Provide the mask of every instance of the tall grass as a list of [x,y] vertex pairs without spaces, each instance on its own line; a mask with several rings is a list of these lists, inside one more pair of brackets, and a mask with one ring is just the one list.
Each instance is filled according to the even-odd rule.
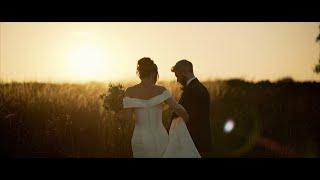
[[[116,120],[113,115],[103,109],[99,95],[105,92],[108,84],[95,83],[79,84],[26,83],[2,83],[0,87],[0,119],[1,155],[13,157],[131,157],[131,138],[134,127],[134,120],[127,122]],[[268,82],[252,83],[236,80],[227,81],[209,81],[203,82],[210,92],[211,102],[211,112],[214,153],[215,157],[242,156],[247,156],[256,149],[258,138],[263,137],[270,138],[293,149],[302,157],[318,156],[318,149],[319,137],[318,132],[320,116],[320,94],[320,83],[305,83],[283,82],[277,84]],[[177,100],[181,93],[179,85],[175,82],[158,82],[167,87],[172,93]],[[223,127],[226,119],[233,119],[236,125],[234,131],[228,134],[223,132]],[[163,123],[167,129],[170,125],[170,113],[167,108],[163,113]],[[264,157],[269,155],[266,152],[255,155]],[[131,83],[127,83],[123,85],[127,87]]]

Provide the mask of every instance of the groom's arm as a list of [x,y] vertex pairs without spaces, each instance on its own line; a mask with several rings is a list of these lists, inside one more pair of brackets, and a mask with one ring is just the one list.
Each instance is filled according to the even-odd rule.
[[200,125],[201,129],[203,129],[203,133],[205,133],[207,137],[206,140],[210,141],[206,143],[211,144],[211,126],[212,121],[210,118],[210,110],[211,106],[210,105],[211,103],[210,96],[206,88],[204,87],[199,89],[202,89],[197,91],[199,92],[195,96],[195,98],[197,102],[198,106],[195,106],[197,113],[196,113],[199,118],[197,119],[201,121],[199,125]]
[[199,119],[200,118],[203,120],[209,120],[210,110],[210,97],[208,91],[205,89],[197,87],[192,89],[192,92],[190,96],[191,98],[191,104],[190,102],[191,107],[188,109],[193,112],[191,113],[193,114],[195,119]]
[[201,110],[200,110],[204,117],[202,117],[206,120],[210,121],[210,98],[209,94],[206,89],[204,89],[199,96],[200,103],[202,106]]
[[210,124],[210,98],[209,94],[207,90],[202,88],[196,88],[198,89],[193,89],[192,96],[192,108],[190,108],[190,114],[194,115],[193,119],[203,121],[198,125],[207,126]]

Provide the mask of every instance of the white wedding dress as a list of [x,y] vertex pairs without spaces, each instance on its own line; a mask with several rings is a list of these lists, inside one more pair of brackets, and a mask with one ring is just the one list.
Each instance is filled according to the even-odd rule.
[[195,146],[186,126],[182,118],[179,117],[173,120],[168,134],[162,122],[162,117],[163,105],[164,101],[168,99],[171,95],[169,91],[165,90],[159,95],[147,100],[141,99],[136,98],[124,97],[123,102],[124,108],[133,108],[136,119],[136,123],[131,142],[132,144],[133,157],[138,158],[162,158],[160,157],[169,158],[199,158],[201,157]]

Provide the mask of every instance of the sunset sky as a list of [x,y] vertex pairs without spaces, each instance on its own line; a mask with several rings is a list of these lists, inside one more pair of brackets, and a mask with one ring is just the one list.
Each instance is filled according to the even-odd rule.
[[20,23],[1,23],[0,46],[1,69],[0,74],[2,80],[28,81],[32,80],[43,81],[102,81],[127,79],[132,80],[137,80],[136,71],[136,62],[143,57],[151,57],[159,67],[160,80],[170,80],[175,78],[174,74],[170,72],[170,68],[179,60],[188,59],[193,63],[195,74],[200,80],[215,79],[240,78],[255,81],[268,79],[272,81],[287,76],[299,81],[312,80],[320,81],[320,75],[314,74],[312,70],[318,59],[320,49],[315,40],[319,32],[319,23],[287,23],[283,22],[273,23],[245,23],[239,22],[235,23],[199,22],[166,22],[130,22],[117,23],[113,22],[97,23],[52,23],[48,22],[38,23]]

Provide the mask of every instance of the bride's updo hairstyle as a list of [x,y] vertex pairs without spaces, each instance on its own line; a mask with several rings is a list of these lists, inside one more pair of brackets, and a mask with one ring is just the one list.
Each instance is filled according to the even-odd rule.
[[147,57],[146,57],[139,59],[137,66],[137,73],[140,78],[140,79],[148,77],[153,74],[155,75],[155,80],[156,82],[159,77],[157,65],[154,62],[154,61]]

